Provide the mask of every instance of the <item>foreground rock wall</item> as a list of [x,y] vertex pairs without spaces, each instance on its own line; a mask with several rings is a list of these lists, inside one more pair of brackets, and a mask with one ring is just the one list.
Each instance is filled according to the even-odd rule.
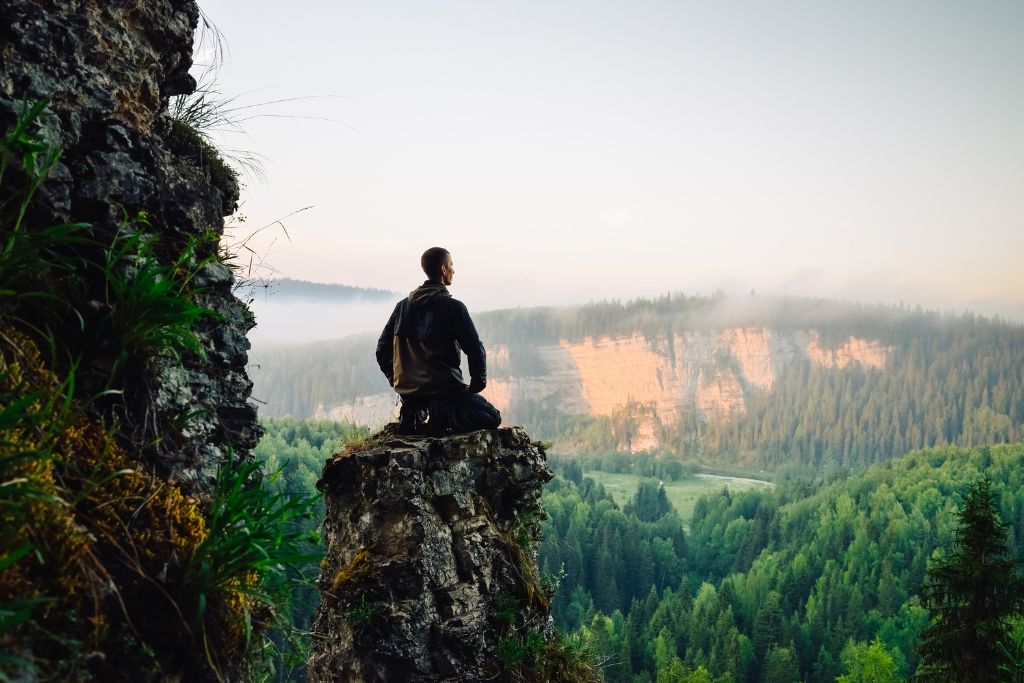
[[[25,105],[48,98],[50,114],[43,121],[47,135],[63,148],[62,157],[36,195],[28,221],[35,229],[65,221],[90,223],[89,236],[108,245],[124,227],[124,217],[145,212],[149,223],[130,226],[154,237],[157,251],[166,262],[173,262],[191,240],[196,242],[195,259],[206,262],[194,278],[199,302],[221,316],[204,320],[199,335],[204,354],[155,358],[130,376],[124,388],[127,408],[118,416],[123,436],[151,455],[149,464],[165,476],[199,492],[208,489],[212,473],[229,448],[244,455],[260,438],[255,409],[246,402],[252,386],[245,372],[248,344],[245,333],[254,323],[245,306],[232,295],[232,272],[214,257],[225,214],[233,212],[239,195],[235,175],[172,122],[167,110],[168,97],[190,93],[197,85],[190,74],[193,35],[199,20],[199,8],[192,0],[0,0],[0,131],[9,131]],[[83,378],[104,368],[79,368]],[[142,448],[157,441],[165,447]],[[85,297],[102,298],[91,291]]]
[[0,409],[0,565],[0,679],[121,682],[250,680],[249,658],[269,621],[267,606],[252,596],[260,574],[219,562],[214,576],[208,560],[234,531],[208,523],[213,477],[230,452],[247,459],[260,434],[245,367],[252,316],[232,292],[233,274],[219,250],[224,221],[238,201],[238,178],[198,132],[168,114],[169,97],[193,92],[191,50],[201,13],[193,0],[0,0]]
[[397,436],[388,428],[379,435],[328,460],[318,487],[326,494],[325,557],[320,582],[322,603],[313,625],[313,649],[308,668],[313,681],[404,681],[496,679],[503,675],[499,644],[539,634],[549,639],[548,595],[538,576],[534,554],[541,514],[541,486],[552,477],[543,453],[520,428],[505,428],[437,439]]

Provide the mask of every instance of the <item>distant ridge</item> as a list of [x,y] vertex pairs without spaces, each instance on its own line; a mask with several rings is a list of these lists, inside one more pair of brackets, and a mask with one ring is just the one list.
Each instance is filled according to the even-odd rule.
[[262,295],[264,291],[267,295],[276,299],[299,299],[325,301],[346,302],[359,300],[366,301],[388,300],[400,296],[398,293],[381,289],[359,287],[341,284],[321,283],[289,278],[270,279],[262,284],[252,286],[254,293]]
[[[792,463],[821,468],[865,466],[915,449],[945,444],[968,446],[1021,440],[1024,430],[1024,326],[968,314],[952,315],[903,307],[860,305],[813,299],[745,297],[692,297],[672,295],[656,299],[482,312],[474,318],[488,352],[488,385],[483,394],[502,412],[505,423],[525,425],[538,438],[555,440],[563,452],[653,451],[708,465],[768,469]],[[296,348],[267,349],[249,369],[264,415],[330,418],[377,426],[391,419],[397,399],[373,359],[376,336],[373,332]]]

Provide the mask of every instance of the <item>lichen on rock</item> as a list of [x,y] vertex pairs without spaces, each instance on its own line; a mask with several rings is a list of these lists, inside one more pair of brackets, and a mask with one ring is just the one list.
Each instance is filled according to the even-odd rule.
[[337,455],[326,463],[318,487],[325,493],[327,514],[324,526],[326,553],[320,583],[323,599],[313,627],[313,648],[308,667],[312,681],[353,681],[502,680],[506,664],[499,651],[500,642],[532,633],[551,641],[554,635],[546,607],[552,588],[541,581],[534,558],[542,513],[541,486],[553,476],[543,451],[518,427],[438,438],[402,437],[388,427],[380,434]]

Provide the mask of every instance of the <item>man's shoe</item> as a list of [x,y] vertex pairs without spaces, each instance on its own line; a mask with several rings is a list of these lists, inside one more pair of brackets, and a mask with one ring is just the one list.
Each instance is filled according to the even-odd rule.
[[409,404],[403,404],[400,411],[399,428],[399,434],[404,435],[415,435],[424,433],[424,422],[426,418],[426,411]]
[[429,412],[429,420],[426,425],[427,429],[427,434],[432,437],[442,437],[446,435],[450,432],[448,414],[449,407],[439,400],[431,401]]
[[404,413],[400,415],[398,431],[399,435],[411,435],[415,434],[415,418],[409,410],[409,413]]

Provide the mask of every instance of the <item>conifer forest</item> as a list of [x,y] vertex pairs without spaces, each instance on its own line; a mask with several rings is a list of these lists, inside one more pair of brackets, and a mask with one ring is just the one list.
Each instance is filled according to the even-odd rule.
[[[708,490],[688,519],[682,519],[664,495],[663,480],[694,475],[676,468],[660,469],[641,455],[635,464],[645,471],[630,501],[621,506],[582,469],[579,458],[551,456],[557,477],[546,486],[539,563],[544,578],[556,585],[551,613],[562,632],[583,634],[605,680],[626,682],[725,681],[745,682],[906,681],[942,665],[928,659],[929,626],[940,622],[942,598],[926,598],[924,587],[941,581],[943,563],[976,561],[963,535],[964,513],[975,482],[988,481],[987,508],[1003,537],[998,549],[1004,586],[1001,612],[989,615],[1003,652],[990,679],[941,673],[931,680],[1020,680],[1024,639],[1018,557],[1024,556],[1024,447],[1016,444],[966,448],[945,446],[915,451],[887,462],[855,470],[839,469],[818,478],[780,473],[772,486],[732,494],[726,486]],[[268,432],[256,453],[271,470],[281,470],[281,490],[308,491],[324,458],[346,441],[366,432],[328,422],[301,422],[286,418],[264,421]],[[304,623],[315,608],[316,594],[311,592],[294,605],[296,623]],[[944,640],[938,655],[952,647]]]

